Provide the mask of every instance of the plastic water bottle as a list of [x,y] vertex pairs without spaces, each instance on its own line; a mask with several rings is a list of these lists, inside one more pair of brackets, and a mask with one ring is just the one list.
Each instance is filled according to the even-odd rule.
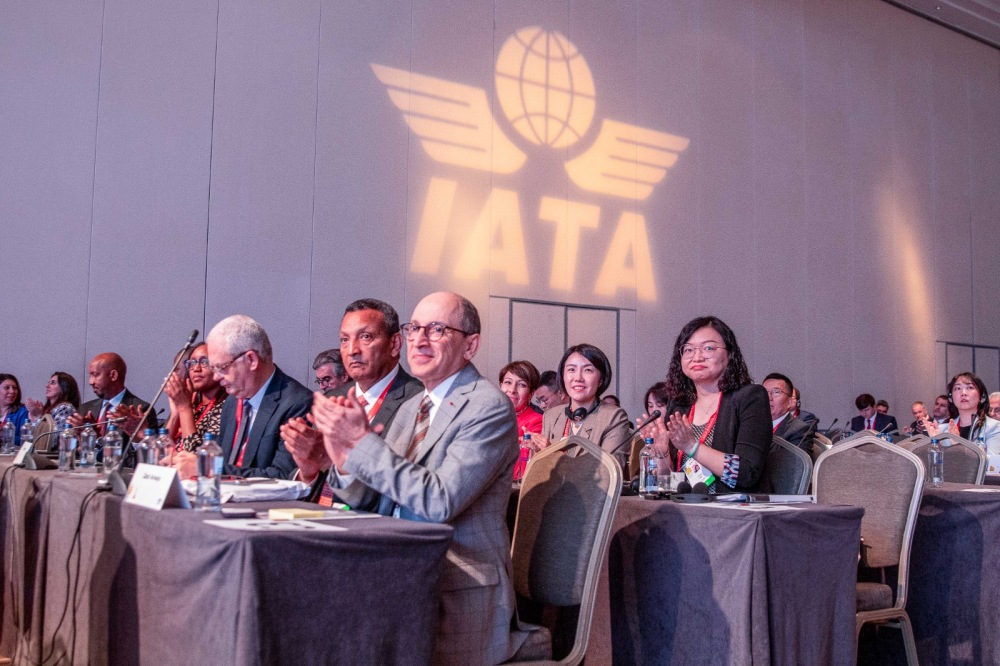
[[78,444],[77,433],[66,424],[61,431],[58,438],[59,448],[58,470],[61,472],[73,472],[76,466],[76,455]]
[[109,476],[111,471],[117,468],[121,460],[123,439],[121,434],[118,430],[116,425],[109,423],[105,434],[100,440],[103,451],[103,475],[105,479]]
[[939,487],[943,484],[944,467],[943,450],[938,438],[932,438],[927,454],[928,470],[931,487]]
[[653,438],[648,437],[644,439],[645,444],[640,453],[640,472],[639,493],[643,496],[658,496],[658,476],[659,458],[654,446]]
[[221,479],[223,468],[223,453],[221,447],[216,443],[215,436],[210,433],[204,433],[202,446],[197,449],[197,470],[198,474],[195,506],[195,510],[216,512],[221,511]]
[[156,438],[156,431],[151,428],[146,428],[143,433],[143,436],[136,446],[137,458],[137,463],[155,464],[154,458],[154,442]]
[[154,464],[160,465],[168,454],[174,450],[174,443],[167,428],[160,428],[158,436],[154,441]]
[[89,425],[80,432],[79,441],[79,455],[78,472],[83,473],[96,473],[97,432]]
[[0,454],[7,455],[15,453],[15,430],[13,422],[9,420],[5,420],[2,426],[0,426]]
[[532,454],[531,443],[531,434],[526,431],[523,435],[522,442],[519,449],[519,458],[514,468],[513,479],[516,482],[520,482],[523,477],[527,464]]
[[28,443],[33,443],[34,439],[34,426],[28,418],[22,425],[20,433],[21,444]]

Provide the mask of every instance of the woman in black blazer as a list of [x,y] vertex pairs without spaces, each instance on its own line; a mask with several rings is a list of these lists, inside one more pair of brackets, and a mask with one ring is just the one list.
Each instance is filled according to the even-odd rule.
[[650,425],[657,449],[671,456],[675,469],[684,470],[692,485],[703,481],[712,493],[733,490],[747,491],[756,490],[763,480],[763,473],[773,434],[767,393],[761,386],[753,384],[734,334],[728,326],[718,318],[709,316],[694,319],[683,328],[676,340],[666,382],[668,395],[667,418]]

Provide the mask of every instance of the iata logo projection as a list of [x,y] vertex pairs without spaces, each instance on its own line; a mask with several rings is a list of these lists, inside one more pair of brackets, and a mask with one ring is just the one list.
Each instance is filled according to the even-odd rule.
[[[689,145],[689,139],[607,118],[601,119],[599,133],[589,146],[581,143],[594,120],[597,93],[590,69],[577,48],[561,33],[528,26],[507,39],[498,53],[495,84],[500,108],[517,136],[507,137],[492,114],[485,89],[376,64],[371,67],[429,156],[440,163],[501,175],[517,173],[535,151],[558,150],[557,154],[576,155],[562,162],[567,176],[581,191],[581,201],[541,196],[536,218],[554,224],[549,288],[556,291],[573,291],[582,230],[601,230],[601,211],[593,197],[618,200],[617,208],[646,200]],[[476,219],[453,270],[456,278],[477,279],[490,270],[503,273],[509,285],[530,285],[518,191],[494,186]],[[656,288],[644,215],[636,210],[621,210],[609,242],[606,234],[585,238],[586,242],[605,242],[608,247],[592,290],[596,296],[613,297],[621,290],[635,290],[639,300],[656,301]],[[432,275],[440,273],[443,252],[452,216],[459,181],[434,176],[430,182],[411,265],[413,272]],[[527,142],[521,149],[514,140]]]

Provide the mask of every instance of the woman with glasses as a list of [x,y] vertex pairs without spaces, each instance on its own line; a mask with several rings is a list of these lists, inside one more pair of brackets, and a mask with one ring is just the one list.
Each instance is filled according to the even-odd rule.
[[560,387],[570,399],[570,404],[550,408],[544,412],[541,435],[532,437],[532,442],[539,450],[571,435],[580,435],[609,452],[614,452],[623,465],[626,451],[620,449],[621,445],[629,439],[630,427],[627,414],[622,408],[600,402],[601,396],[611,383],[612,373],[610,362],[602,350],[591,344],[581,344],[568,348],[560,362],[558,372]]
[[44,404],[31,398],[27,398],[25,402],[31,420],[35,422],[46,414],[50,414],[53,418],[57,429],[66,422],[68,418],[80,408],[80,392],[75,378],[66,372],[57,371],[51,376],[46,386],[45,392],[46,400]]
[[209,432],[217,436],[220,432],[222,407],[226,397],[225,389],[220,385],[209,365],[206,343],[201,343],[192,350],[189,358],[183,361],[184,370],[172,373],[165,387],[170,407],[170,415],[165,425],[176,440],[176,450],[194,452],[201,446],[204,433]]
[[670,457],[691,484],[704,483],[711,494],[735,489],[744,491],[760,489],[767,455],[772,439],[772,427],[768,397],[763,387],[753,384],[733,331],[718,318],[710,316],[695,318],[683,328],[676,340],[666,380],[668,402],[665,421],[658,420],[649,426],[657,448]]
[[1000,422],[988,416],[990,408],[988,395],[984,382],[974,373],[968,372],[955,375],[948,384],[949,403],[958,409],[958,419],[951,419],[946,425],[927,418],[922,421],[930,437],[935,437],[949,432],[977,444],[991,454],[1000,453]]

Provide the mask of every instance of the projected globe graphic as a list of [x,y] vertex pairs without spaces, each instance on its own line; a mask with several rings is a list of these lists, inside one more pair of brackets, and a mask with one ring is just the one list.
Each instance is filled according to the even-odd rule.
[[521,29],[505,41],[497,57],[496,78],[499,101],[506,116],[516,130],[531,143],[558,148],[570,146],[579,140],[591,124],[595,107],[595,88],[589,67],[575,46],[561,33],[534,26]]

